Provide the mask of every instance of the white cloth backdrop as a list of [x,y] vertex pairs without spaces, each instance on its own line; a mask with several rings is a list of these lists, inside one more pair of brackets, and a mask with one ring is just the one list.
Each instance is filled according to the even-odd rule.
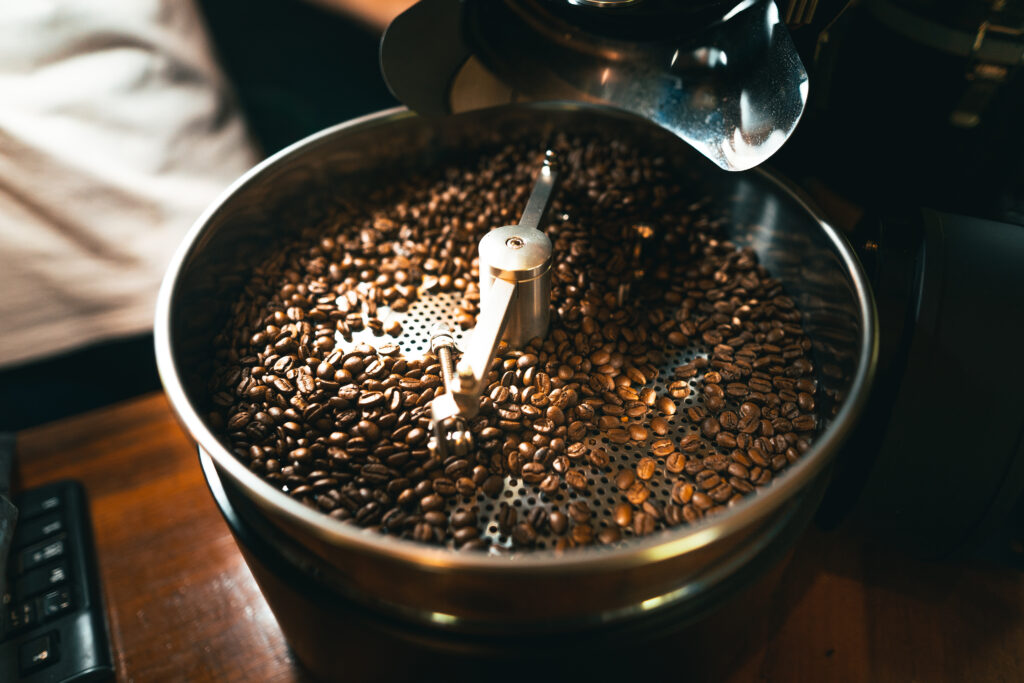
[[167,262],[184,233],[209,202],[257,159],[191,0],[0,0],[0,367],[104,339],[145,331],[151,327],[156,293]]

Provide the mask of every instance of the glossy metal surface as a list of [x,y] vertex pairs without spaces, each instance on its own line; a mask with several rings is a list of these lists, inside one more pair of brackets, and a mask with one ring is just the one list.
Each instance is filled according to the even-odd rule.
[[[547,335],[550,312],[552,246],[549,238],[543,231],[558,184],[559,175],[552,154],[549,149],[518,225],[501,227],[487,233],[479,242],[481,309],[486,314],[491,291],[497,280],[515,283],[515,292],[499,336],[513,347],[519,348],[535,337]],[[485,365],[479,365],[485,375],[493,359],[493,350]],[[473,346],[477,345],[474,334]]]
[[[456,373],[445,372],[446,394],[434,398],[431,408],[433,428],[436,438],[435,446],[447,454],[449,443],[458,448],[471,447],[472,440],[464,425],[466,420],[477,415],[488,372],[492,366],[499,343],[503,340],[516,349],[533,339],[547,335],[550,313],[552,247],[549,237],[542,231],[559,179],[549,149],[518,225],[495,228],[479,239],[478,252],[480,279],[480,312]],[[446,353],[451,353],[454,341],[442,332],[441,338],[448,337],[440,347]],[[437,347],[439,339],[435,336],[431,341],[431,348]]]
[[[740,175],[717,172],[696,160],[690,149],[660,128],[602,107],[535,105],[480,112],[429,122],[403,110],[383,112],[325,130],[266,160],[234,184],[196,223],[172,261],[159,298],[155,333],[159,368],[168,395],[184,426],[227,478],[262,511],[267,520],[330,569],[336,589],[366,603],[442,628],[512,628],[525,623],[551,629],[568,621],[616,619],[650,612],[694,598],[735,572],[799,516],[795,511],[814,505],[827,466],[859,415],[874,371],[876,338],[873,301],[860,268],[846,241],[785,186],[767,174]],[[211,346],[251,270],[278,242],[303,226],[302,214],[318,211],[311,198],[324,191],[343,193],[359,179],[432,168],[471,149],[488,146],[528,132],[540,142],[556,129],[622,140],[662,156],[694,187],[698,187],[730,212],[732,239],[751,246],[805,314],[805,329],[812,340],[823,394],[836,399],[823,417],[827,424],[805,456],[770,485],[719,516],[609,548],[585,548],[559,556],[546,550],[499,555],[459,553],[364,531],[328,517],[293,500],[253,474],[224,447],[205,419],[211,402],[206,386],[213,364]]]
[[[516,101],[577,101],[609,105],[639,115],[676,134],[722,168],[736,172],[757,166],[777,151],[793,132],[802,114],[808,95],[808,76],[773,0],[743,0],[707,26],[680,25],[678,35],[665,34],[665,26],[649,27],[660,35],[634,40],[589,32],[562,21],[534,0],[472,0],[461,4],[454,0],[424,0],[389,26],[381,49],[383,73],[396,96],[415,110],[430,114],[461,111]],[[466,48],[445,48],[444,55],[432,56],[429,46],[438,34],[461,22]],[[588,8],[612,16],[620,7]],[[437,99],[437,92],[450,92],[447,105]]]

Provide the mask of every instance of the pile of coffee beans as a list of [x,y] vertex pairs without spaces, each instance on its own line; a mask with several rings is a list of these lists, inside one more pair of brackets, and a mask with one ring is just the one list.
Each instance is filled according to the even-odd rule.
[[550,333],[516,350],[500,346],[477,417],[469,421],[476,449],[461,458],[431,451],[430,403],[444,391],[439,361],[428,351],[412,352],[413,309],[435,299],[455,300],[452,323],[472,328],[479,303],[476,245],[486,230],[517,222],[543,158],[543,149],[513,144],[426,176],[414,173],[362,194],[360,201],[321,196],[300,230],[254,270],[215,348],[219,365],[209,386],[214,405],[209,420],[238,459],[286,494],[330,516],[383,533],[466,550],[552,548],[615,543],[718,514],[770,481],[803,454],[818,429],[814,370],[799,311],[750,250],[723,237],[729,216],[689,190],[663,159],[643,155],[621,141],[561,139],[555,144],[564,177],[547,229],[554,251]]

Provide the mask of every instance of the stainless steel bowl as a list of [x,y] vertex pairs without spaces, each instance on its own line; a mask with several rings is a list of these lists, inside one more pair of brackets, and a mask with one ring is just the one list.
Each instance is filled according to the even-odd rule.
[[[767,547],[802,527],[819,501],[829,463],[853,427],[864,404],[875,367],[877,344],[874,304],[864,275],[846,240],[782,182],[767,172],[732,174],[719,171],[670,134],[639,119],[595,106],[541,104],[480,111],[429,121],[401,109],[381,112],[324,130],[267,159],[236,182],[197,221],[173,259],[159,295],[155,333],[159,372],[174,408],[201,451],[213,459],[221,479],[251,502],[262,518],[314,559],[321,578],[340,594],[401,618],[453,630],[561,629],[648,614],[694,601],[733,575]],[[206,384],[212,364],[212,340],[221,330],[251,268],[271,244],[284,239],[318,211],[314,198],[327,187],[337,196],[353,191],[354,179],[370,176],[384,180],[398,169],[428,169],[448,159],[509,137],[533,136],[539,146],[556,130],[619,138],[669,158],[671,165],[729,211],[732,240],[751,245],[803,312],[822,391],[823,428],[808,452],[769,485],[721,515],[624,543],[620,548],[588,547],[557,555],[551,549],[506,555],[455,552],[365,531],[310,509],[263,481],[227,450],[204,418],[211,403]]]

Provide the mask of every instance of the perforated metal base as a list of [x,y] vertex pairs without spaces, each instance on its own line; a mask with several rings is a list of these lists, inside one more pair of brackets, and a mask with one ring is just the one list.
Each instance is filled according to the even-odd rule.
[[[506,477],[504,489],[496,500],[479,493],[475,500],[465,496],[457,500],[456,508],[476,509],[482,537],[489,539],[495,552],[512,547],[511,539],[500,533],[497,519],[501,502],[516,507],[520,520],[538,505],[546,509],[563,509],[569,502],[579,499],[586,501],[593,514],[591,524],[596,535],[602,529],[614,525],[614,509],[620,503],[626,501],[625,494],[615,487],[614,478],[623,469],[634,469],[641,458],[650,455],[650,446],[655,438],[669,438],[676,444],[686,434],[698,431],[699,427],[687,420],[685,407],[703,402],[696,379],[690,379],[690,396],[677,401],[678,410],[674,416],[665,415],[652,408],[647,417],[637,420],[631,419],[621,425],[646,424],[655,416],[660,415],[669,423],[669,432],[663,437],[651,435],[645,443],[612,444],[603,432],[587,437],[584,442],[590,449],[604,448],[610,459],[609,465],[602,470],[588,465],[582,468],[588,476],[589,489],[584,494],[569,490],[564,481],[553,498],[543,494],[536,485],[530,485],[515,477]],[[455,291],[424,295],[403,313],[380,307],[376,316],[386,324],[395,319],[401,323],[403,331],[397,338],[387,334],[375,335],[368,328],[353,334],[350,341],[337,336],[337,348],[347,352],[362,342],[378,347],[385,343],[398,343],[405,358],[423,358],[429,350],[431,329],[438,322],[445,322],[452,328],[457,345],[464,349],[473,330],[460,330],[454,322],[462,294]],[[667,395],[667,384],[673,380],[673,369],[699,357],[707,357],[710,350],[701,343],[681,348],[671,347],[663,350],[665,357],[658,380],[651,385],[660,395]],[[663,458],[659,458],[659,470],[646,484],[650,491],[650,501],[664,507],[671,502],[672,481],[666,476]],[[535,544],[538,549],[551,548],[552,537],[542,535]],[[634,535],[631,528],[621,529],[624,540]]]

